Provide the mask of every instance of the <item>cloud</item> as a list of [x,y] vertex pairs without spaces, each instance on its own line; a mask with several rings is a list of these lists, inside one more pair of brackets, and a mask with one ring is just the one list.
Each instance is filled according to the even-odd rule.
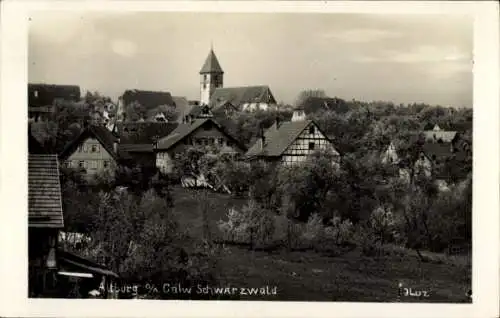
[[465,64],[469,63],[472,59],[472,53],[459,50],[458,47],[421,45],[423,46],[417,46],[409,50],[381,50],[377,53],[370,55],[363,53],[353,57],[356,62],[369,63],[381,62],[410,63],[449,62],[453,62]]
[[111,44],[111,48],[114,53],[124,57],[134,57],[137,51],[137,45],[133,42],[128,40],[120,39],[116,39],[111,41],[110,46]]
[[322,34],[323,38],[334,39],[340,40],[344,42],[353,43],[366,43],[378,41],[387,39],[391,39],[399,37],[400,35],[399,33],[391,30],[375,29],[359,29],[341,30],[337,30]]

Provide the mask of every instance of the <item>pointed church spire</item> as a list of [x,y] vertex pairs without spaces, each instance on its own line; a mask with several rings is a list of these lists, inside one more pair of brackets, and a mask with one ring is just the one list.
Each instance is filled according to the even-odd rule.
[[223,71],[213,50],[213,45],[211,42],[211,49],[200,72],[200,74],[209,73],[216,73],[223,74]]

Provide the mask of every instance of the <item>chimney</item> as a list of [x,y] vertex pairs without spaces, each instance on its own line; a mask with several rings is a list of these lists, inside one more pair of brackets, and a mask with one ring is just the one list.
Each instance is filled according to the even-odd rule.
[[261,150],[263,150],[265,146],[266,142],[265,133],[264,134],[264,130],[261,126]]
[[117,155],[118,151],[118,146],[120,142],[120,138],[116,138],[113,144],[113,150]]

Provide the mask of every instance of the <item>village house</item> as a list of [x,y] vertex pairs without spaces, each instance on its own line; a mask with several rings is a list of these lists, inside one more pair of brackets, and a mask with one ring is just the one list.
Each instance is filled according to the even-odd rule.
[[90,178],[105,171],[113,175],[118,164],[130,165],[132,158],[129,153],[118,148],[120,142],[118,138],[111,133],[105,126],[90,125],[82,131],[78,137],[68,144],[60,154],[59,158],[65,167],[82,169],[85,175]]
[[201,82],[200,87],[200,105],[209,105],[212,111],[222,108],[224,112],[230,112],[234,110],[245,111],[268,110],[276,108],[276,101],[269,87],[265,85],[237,87],[223,87],[223,82],[224,73],[216,56],[212,48],[200,71]]
[[293,112],[291,120],[293,122],[306,120],[306,115],[303,106],[296,106],[293,110]]
[[179,124],[169,135],[158,140],[155,146],[156,162],[156,167],[163,173],[171,173],[172,171],[176,154],[181,152],[188,146],[192,146],[196,145],[203,146],[217,146],[221,148],[221,151],[229,154],[242,154],[246,149],[226,128],[212,118],[202,118],[194,119],[190,122]]
[[[413,170],[413,176],[422,175],[428,178],[434,178],[437,184],[441,190],[447,190],[451,175],[444,169],[445,165],[455,160],[459,161],[464,160],[465,156],[470,155],[467,151],[454,151],[451,142],[436,142],[416,141],[405,153],[396,147],[392,141],[381,155],[381,163],[398,165],[400,177],[409,182],[411,181],[411,167]],[[467,174],[463,174],[458,177],[465,178]]]
[[59,100],[76,101],[80,101],[80,87],[73,85],[36,84],[34,83],[28,83],[28,120],[31,122],[47,121],[49,117],[53,114],[55,110],[54,103]]
[[440,126],[436,124],[433,128],[432,130],[425,130],[423,133],[425,137],[426,142],[437,142],[452,143],[458,136],[458,135],[457,131],[451,131],[443,130]]
[[126,108],[135,103],[139,104],[143,112],[138,115],[141,117],[137,119],[141,121],[168,122],[168,117],[167,112],[176,112],[176,104],[170,92],[154,91],[150,91],[133,89],[131,90],[126,90],[119,99],[118,104],[118,109],[117,113],[118,121],[126,121],[135,120],[132,118],[126,118]]
[[305,120],[285,122],[281,122],[278,120],[268,129],[267,129],[248,151],[245,156],[248,160],[263,160],[273,163],[281,163],[287,165],[291,165],[305,161],[314,151],[331,149],[335,154],[339,156],[338,152],[334,147],[332,143],[320,129],[312,120]]
[[156,169],[156,156],[153,147],[156,142],[162,138],[167,136],[178,127],[179,123],[153,122],[124,122],[120,123],[117,123],[116,132],[120,139],[119,150],[130,154],[135,165],[143,168],[143,171],[148,171],[153,173]]

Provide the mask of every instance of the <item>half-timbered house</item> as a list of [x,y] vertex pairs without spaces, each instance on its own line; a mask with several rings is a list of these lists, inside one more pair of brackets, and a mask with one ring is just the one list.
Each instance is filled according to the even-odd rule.
[[310,120],[302,120],[304,121],[276,122],[268,129],[261,136],[248,151],[245,157],[250,160],[254,160],[259,159],[275,163],[281,163],[287,165],[291,165],[305,161],[309,155],[318,150],[330,150],[339,157],[339,154],[332,143],[320,129],[314,121]]
[[212,145],[221,147],[224,152],[236,154],[242,154],[246,149],[226,128],[212,118],[201,118],[192,120],[191,122],[179,124],[169,135],[158,140],[155,146],[156,162],[157,168],[163,173],[168,173],[172,172],[175,156],[178,153],[183,151],[186,147],[195,145],[206,146]]
[[132,162],[132,158],[128,152],[118,148],[120,140],[105,127],[101,126],[89,125],[78,136],[63,149],[59,156],[62,164],[67,167],[81,169],[85,174],[89,178],[105,171],[113,175],[118,164],[130,165]]

